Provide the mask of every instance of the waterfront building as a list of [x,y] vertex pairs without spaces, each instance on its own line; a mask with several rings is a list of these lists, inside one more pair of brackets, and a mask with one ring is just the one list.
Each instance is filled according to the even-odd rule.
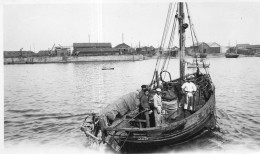
[[55,47],[55,51],[54,49],[55,53],[55,55],[61,57],[66,56],[70,56],[71,51],[69,47]]
[[40,50],[37,54],[37,56],[42,57],[51,56],[52,53],[51,50]]
[[186,54],[191,55],[192,55],[194,54],[194,50],[195,48],[195,52],[210,54],[217,54],[221,52],[221,47],[218,43],[214,42],[204,43],[206,42],[198,42],[200,43],[193,45],[195,46],[191,46],[186,49]]
[[174,47],[166,49],[167,50],[163,50],[163,55],[167,55],[165,56],[170,55],[172,57],[174,57],[178,56],[178,47],[174,46]]
[[131,54],[131,47],[128,45],[124,43],[120,43],[122,44],[119,44],[113,48],[119,49],[120,54]]
[[120,53],[119,49],[113,48],[112,47],[111,43],[73,43],[73,51],[72,55],[77,56],[94,56],[111,55],[119,55]]
[[249,46],[251,45],[249,44],[238,44],[235,46],[239,49],[245,49]]
[[136,49],[137,54],[143,54],[141,55],[151,56],[155,55],[155,48],[153,46],[147,47],[149,46],[143,46],[145,47],[137,48]]
[[163,53],[161,51],[160,48],[160,47],[156,48],[155,49],[155,55],[158,56]]
[[237,51],[238,54],[249,55],[253,55],[259,53],[260,53],[260,45],[256,45],[244,44],[238,44],[236,45]]
[[247,48],[253,51],[254,54],[259,53],[260,53],[260,45],[249,45]]
[[13,58],[28,57],[32,57],[36,55],[37,54],[32,51],[4,51],[4,58]]

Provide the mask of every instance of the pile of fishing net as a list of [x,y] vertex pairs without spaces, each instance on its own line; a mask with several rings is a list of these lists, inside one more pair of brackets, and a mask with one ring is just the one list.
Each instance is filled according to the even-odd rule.
[[113,121],[117,118],[115,117],[121,117],[126,114],[137,109],[139,107],[140,103],[139,96],[139,92],[137,91],[135,92],[131,92],[125,95],[124,95],[112,103],[108,105],[100,111],[99,115],[104,115],[106,116],[108,120]]

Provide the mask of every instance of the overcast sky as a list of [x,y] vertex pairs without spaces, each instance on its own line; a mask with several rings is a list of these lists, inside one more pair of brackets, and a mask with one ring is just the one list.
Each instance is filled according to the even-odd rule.
[[[35,50],[37,52],[40,50],[45,50],[52,47],[54,43],[57,45],[70,46],[74,43],[78,43],[89,42],[89,35],[91,42],[111,42],[113,47],[122,42],[122,32],[124,35],[124,42],[134,47],[138,46],[138,42],[141,41],[141,46],[150,45],[158,47],[161,40],[169,3],[170,1],[126,1],[128,2],[119,1],[91,0],[87,2],[79,0],[75,2],[67,0],[65,1],[55,0],[48,3],[33,3],[30,0],[21,2],[14,0],[12,1],[4,1],[3,12],[3,16],[4,50],[18,50],[23,47],[26,50]],[[244,2],[246,1],[212,2],[201,1],[199,2],[189,2],[189,7],[195,28],[199,41],[208,42],[216,42],[223,46],[230,45],[245,43],[256,44],[260,44],[260,1],[254,1]],[[187,42],[189,44],[189,34],[187,34],[188,39]]]

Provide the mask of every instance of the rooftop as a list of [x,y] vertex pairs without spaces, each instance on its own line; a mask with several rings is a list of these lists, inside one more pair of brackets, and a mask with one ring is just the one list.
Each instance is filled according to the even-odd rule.
[[73,47],[86,47],[90,48],[101,47],[105,47],[112,48],[112,47],[111,43],[73,43]]
[[113,48],[130,48],[130,46],[125,43],[120,43],[122,44],[119,44]]
[[82,53],[83,52],[116,52],[117,51],[118,53],[119,49],[113,48],[86,48],[83,50],[77,51]]

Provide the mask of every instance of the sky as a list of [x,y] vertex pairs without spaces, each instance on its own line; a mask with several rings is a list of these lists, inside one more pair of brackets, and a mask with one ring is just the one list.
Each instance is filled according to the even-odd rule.
[[[54,45],[71,46],[75,43],[100,42],[111,42],[113,47],[123,42],[133,47],[137,47],[140,41],[141,46],[152,46],[157,47],[160,45],[168,9],[170,1],[144,0],[137,1],[131,0],[122,1],[116,0],[96,0],[98,1],[90,0],[86,1],[80,0],[76,0],[72,1],[68,0],[63,1],[59,0],[48,0],[44,2],[28,0],[6,0],[3,4],[3,50],[8,51],[23,49],[24,50],[31,50],[37,52],[40,50],[46,50],[50,48]],[[194,26],[199,42],[216,42],[223,46],[241,44],[247,43],[252,44],[260,44],[260,17],[260,1],[190,1],[188,4]],[[187,33],[187,45],[191,45],[191,36]]]

